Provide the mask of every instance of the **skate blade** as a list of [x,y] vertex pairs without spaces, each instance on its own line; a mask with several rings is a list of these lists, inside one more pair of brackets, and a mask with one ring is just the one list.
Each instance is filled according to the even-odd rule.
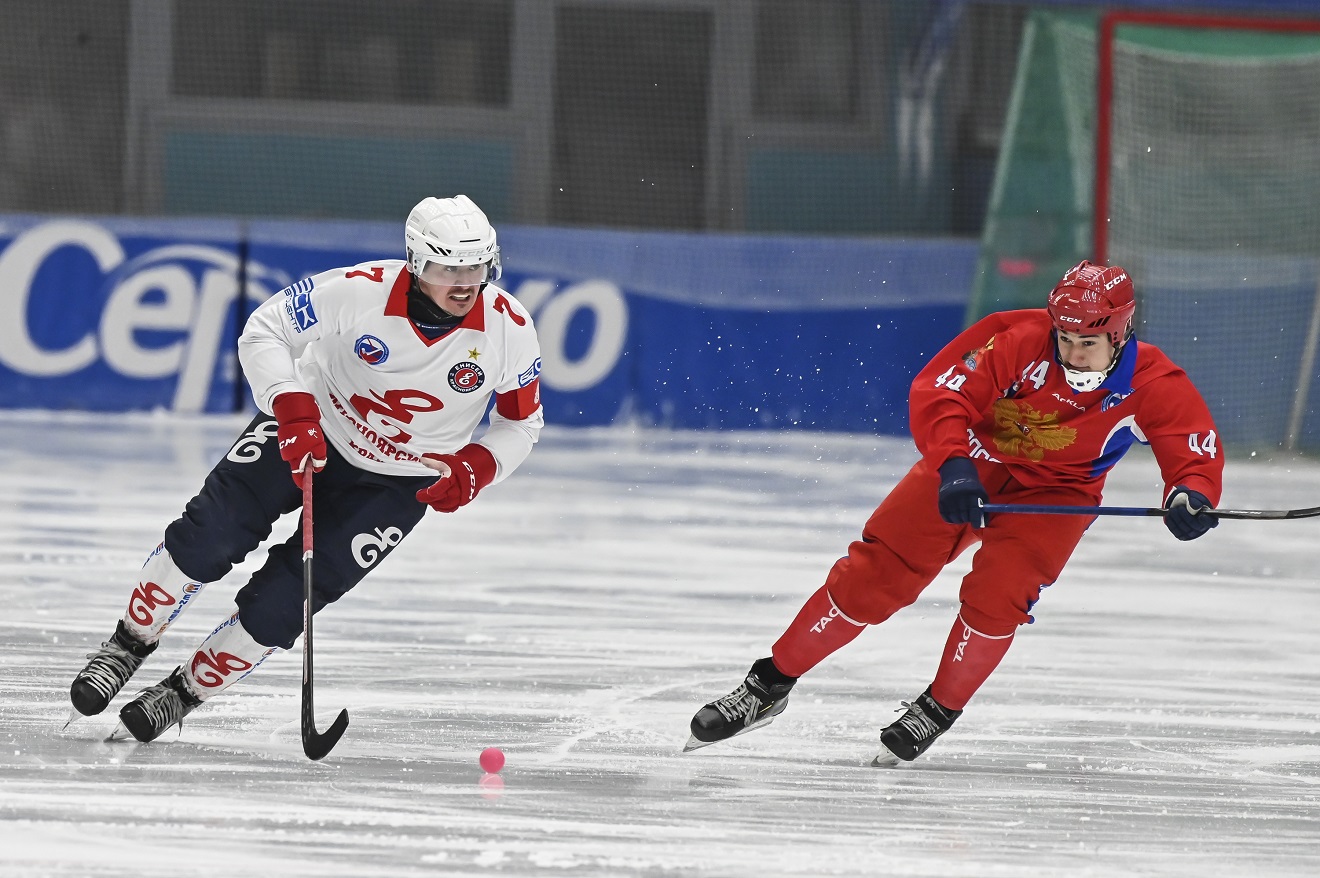
[[712,741],[708,742],[699,740],[694,736],[690,735],[689,739],[683,748],[683,752],[688,752],[717,743],[717,741]]
[[906,761],[892,753],[882,742],[881,747],[881,752],[870,762],[870,767],[885,768],[897,767]]
[[107,738],[103,739],[105,743],[112,743],[135,740],[131,733],[127,729],[120,721]]
[[689,752],[731,739],[738,736],[763,727],[771,723],[779,714],[776,713],[764,719],[745,727],[727,738],[724,738],[713,741],[701,741],[691,734],[688,741],[685,745],[682,752]]
[[82,718],[84,716],[75,708],[71,708],[70,713],[64,725],[61,729],[61,731],[65,731],[77,720]]

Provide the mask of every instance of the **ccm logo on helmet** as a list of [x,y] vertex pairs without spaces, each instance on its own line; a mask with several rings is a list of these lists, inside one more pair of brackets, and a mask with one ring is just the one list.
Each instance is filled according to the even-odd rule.
[[1127,273],[1122,273],[1120,274],[1104,284],[1105,291],[1108,291],[1120,283],[1128,279]]

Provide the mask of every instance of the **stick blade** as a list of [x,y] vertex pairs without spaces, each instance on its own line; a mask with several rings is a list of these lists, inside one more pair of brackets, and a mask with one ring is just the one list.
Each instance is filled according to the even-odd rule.
[[349,723],[349,716],[346,709],[342,709],[329,728],[323,733],[317,733],[314,724],[309,717],[304,717],[305,721],[302,730],[302,742],[305,755],[313,761],[318,761],[325,757],[336,745],[346,730]]

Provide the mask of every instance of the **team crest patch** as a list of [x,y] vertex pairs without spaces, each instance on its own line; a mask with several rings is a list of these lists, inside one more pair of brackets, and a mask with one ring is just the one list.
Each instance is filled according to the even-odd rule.
[[979,348],[967,352],[963,354],[962,359],[964,365],[970,371],[975,371],[978,365],[980,358],[988,351],[993,349],[994,341],[993,335],[986,344]]
[[1105,398],[1102,402],[1101,411],[1107,411],[1122,402],[1128,395],[1123,393],[1111,392]]
[[484,382],[484,372],[475,362],[465,361],[457,364],[449,371],[448,382],[451,388],[460,393],[470,393],[481,387]]
[[359,359],[372,366],[381,365],[388,359],[389,349],[383,341],[372,335],[363,335],[355,343],[355,353]]

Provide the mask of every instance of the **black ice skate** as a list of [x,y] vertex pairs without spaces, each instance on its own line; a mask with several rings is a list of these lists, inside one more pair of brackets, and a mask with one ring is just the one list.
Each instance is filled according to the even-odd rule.
[[182,719],[202,702],[187,688],[181,667],[176,669],[165,680],[143,691],[120,711],[120,727],[110,736],[110,740],[122,740],[127,737],[120,733],[122,729],[142,743],[153,741],[172,726],[182,724]]
[[133,637],[121,619],[112,637],[101,645],[99,650],[88,654],[89,662],[71,683],[70,696],[74,710],[85,716],[97,715],[103,711],[150,654],[157,648],[157,644],[147,644]]
[[936,739],[950,728],[963,711],[946,709],[933,699],[929,688],[912,703],[902,702],[906,710],[901,717],[882,731],[880,737],[883,750],[872,762],[872,766],[883,767],[896,765],[901,761],[912,761],[926,751]]
[[684,748],[686,752],[718,742],[768,724],[785,709],[789,693],[798,678],[783,675],[768,656],[754,663],[742,684],[726,696],[707,704],[696,713],[690,724],[691,736]]

